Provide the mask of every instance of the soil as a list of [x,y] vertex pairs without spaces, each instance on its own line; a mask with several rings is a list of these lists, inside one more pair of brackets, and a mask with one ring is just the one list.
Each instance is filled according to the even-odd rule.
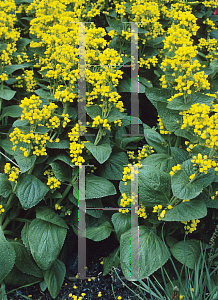
[[[75,277],[78,271],[78,254],[73,252],[66,265],[67,274],[59,294],[56,298],[58,300],[79,299],[82,293],[87,294],[81,299],[86,300],[90,300],[101,299],[106,300],[121,299],[117,297],[122,296],[122,300],[141,299],[145,299],[139,291],[135,292],[142,297],[138,298],[126,287],[122,283],[114,272],[103,277],[103,266],[100,262],[114,250],[119,246],[118,242],[112,236],[100,242],[94,242],[87,239],[86,243],[87,255],[87,262],[86,277],[95,277],[95,279],[90,281],[87,279],[77,279],[73,281],[68,278],[71,277]],[[38,300],[53,300],[48,290],[42,291],[39,284],[39,283],[28,287],[18,289],[8,295],[8,300],[12,299],[15,300],[22,300],[29,296],[29,299]],[[136,290],[135,285],[124,278],[123,280],[131,289]],[[117,272],[122,279],[123,275],[121,268],[117,266]],[[7,292],[15,289],[15,287],[7,286]],[[77,298],[70,297],[69,294],[77,296]],[[148,300],[151,299],[150,295],[146,294]],[[74,286],[78,287],[75,289],[72,287]],[[101,291],[101,297],[98,296]]]

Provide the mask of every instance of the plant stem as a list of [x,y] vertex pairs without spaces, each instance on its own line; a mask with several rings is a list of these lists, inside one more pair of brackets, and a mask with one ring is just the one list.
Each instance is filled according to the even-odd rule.
[[179,136],[177,136],[176,143],[175,142],[175,147],[179,148],[179,147],[181,143],[181,137]]
[[28,172],[28,174],[29,176],[32,172],[35,165],[35,161],[34,163]]

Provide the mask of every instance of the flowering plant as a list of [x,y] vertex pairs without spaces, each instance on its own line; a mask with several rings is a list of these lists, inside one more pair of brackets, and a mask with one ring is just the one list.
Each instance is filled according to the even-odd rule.
[[[53,299],[57,296],[66,274],[66,252],[74,245],[78,235],[78,208],[81,195],[85,195],[86,229],[81,233],[88,238],[97,241],[105,239],[113,232],[121,244],[109,257],[105,258],[104,275],[109,272],[114,261],[121,266],[125,277],[131,280],[130,237],[133,244],[139,244],[139,277],[144,278],[159,270],[173,256],[179,263],[183,262],[181,246],[184,235],[188,235],[186,252],[189,257],[187,265],[192,270],[200,254],[200,238],[208,243],[213,232],[217,209],[218,181],[217,99],[218,89],[216,79],[218,74],[217,61],[218,38],[217,31],[218,18],[214,12],[218,5],[218,1],[180,1],[162,0],[146,1],[130,0],[125,2],[117,1],[36,0],[29,2],[2,0],[0,4],[0,60],[1,158],[0,191],[0,245],[1,253],[0,264],[4,266],[0,271],[0,282],[3,287],[8,284],[19,285],[45,281]],[[139,116],[132,116],[128,104],[131,89],[137,85],[140,97],[145,96],[158,114],[157,127],[148,126],[144,115],[147,110],[141,110]],[[129,68],[122,68],[130,63],[133,71],[137,69],[131,50],[134,33],[129,22],[138,23],[138,53],[139,77],[130,81]],[[80,169],[86,165],[85,185],[81,186]],[[132,121],[138,126],[138,136],[131,135]],[[108,206],[118,207],[119,212],[113,213],[102,209]],[[133,181],[138,183],[139,193],[131,189]],[[131,221],[131,213],[138,217],[138,225]],[[160,238],[163,226],[167,247]],[[70,244],[68,235],[74,236]],[[139,141],[144,145],[139,150]]]

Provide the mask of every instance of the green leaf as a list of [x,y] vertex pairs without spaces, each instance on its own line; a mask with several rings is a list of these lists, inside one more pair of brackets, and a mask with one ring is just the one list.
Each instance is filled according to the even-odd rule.
[[[166,246],[161,239],[153,231],[149,229],[145,226],[138,226],[128,230],[128,231],[121,235],[120,248],[120,256],[121,266],[123,273],[127,280],[135,281],[136,279],[133,273],[131,275],[131,271],[139,269],[139,274],[136,273],[135,275],[142,279],[151,275],[162,266],[166,263],[170,256],[169,251]],[[133,261],[131,258],[130,247],[130,243],[132,245],[139,244],[138,253],[138,258]],[[138,236],[138,231],[139,233],[139,239]]]
[[9,75],[15,71],[21,69],[23,69],[30,66],[30,64],[26,64],[28,63],[24,64],[14,65],[9,66],[5,66],[3,70],[3,72],[7,74],[8,75]]
[[159,204],[165,206],[169,203],[169,199],[171,198],[171,176],[168,174],[164,172],[160,171],[155,168],[149,166],[147,167],[142,167],[139,171],[138,177],[139,195],[139,202],[143,204],[144,206],[148,207],[152,207],[157,204]]
[[119,111],[119,110],[114,108],[114,109],[111,110],[107,118],[108,121],[110,122],[114,122],[114,121],[119,119],[123,119],[127,114]]
[[96,160],[101,164],[102,164],[110,157],[112,150],[110,143],[103,139],[97,144],[99,145],[96,146],[92,143],[89,141],[84,144],[86,148],[90,151]]
[[70,142],[67,140],[61,140],[58,142],[47,142],[46,146],[49,148],[54,149],[69,149],[70,147]]
[[210,36],[211,39],[216,39],[214,40],[218,41],[218,30],[217,29],[213,29],[212,31],[211,29]]
[[111,9],[109,15],[110,16],[116,18],[117,14],[115,7],[114,9]]
[[10,243],[13,247],[16,254],[15,264],[18,269],[24,273],[37,277],[43,278],[43,276],[42,272],[36,264],[32,257],[30,252],[26,249],[24,245],[18,242],[10,242]]
[[128,92],[128,93],[132,92],[130,90],[130,80],[124,79],[126,80],[120,80],[119,84],[117,88],[118,93]]
[[57,259],[58,260],[55,260],[50,268],[44,272],[44,279],[47,285],[52,298],[55,299],[58,295],[59,293],[65,277],[66,272],[66,268],[64,263],[61,261]]
[[[168,100],[171,96],[170,90],[168,89],[149,88],[148,88],[146,89],[145,90],[145,94],[151,103],[157,108],[157,102],[159,101],[163,102],[167,102],[167,98]],[[152,49],[153,51],[153,48]]]
[[[157,102],[157,106],[158,114],[167,130],[173,132],[176,130],[181,128],[182,121],[182,117],[183,116],[179,115],[179,111],[171,110],[167,108],[167,104],[163,102]],[[180,123],[177,123],[178,122]]]
[[199,92],[195,92],[192,96],[191,101],[187,103],[184,103],[184,98],[183,96],[179,96],[173,99],[168,103],[167,108],[173,110],[186,110],[190,109],[192,105],[197,103],[201,104],[210,105],[211,103],[215,98],[210,96],[208,96]]
[[172,187],[173,195],[179,198],[180,199],[192,199],[196,197],[200,194],[204,187],[207,187],[211,182],[212,184],[215,174],[215,172],[213,168],[209,169],[207,174],[202,173],[191,183],[189,180],[190,175],[194,174],[193,167],[193,165],[190,158],[189,160],[185,161],[181,166],[181,170],[176,171],[176,172],[172,177]]
[[0,52],[7,49],[7,43],[0,43]]
[[148,144],[154,148],[157,152],[164,153],[168,153],[167,147],[167,143],[163,137],[157,132],[153,129],[144,129],[144,135],[146,140]]
[[31,285],[37,283],[38,283],[42,280],[38,277],[32,276],[33,275],[28,275],[22,272],[15,266],[14,266],[10,273],[7,275],[4,281],[6,285],[10,285],[12,286],[19,287],[25,285]]
[[18,156],[14,156],[15,159],[18,164],[20,169],[22,173],[24,173],[31,169],[31,168],[34,164],[36,160],[36,156],[34,155],[27,157],[25,157],[22,155]]
[[[86,214],[90,215],[96,218],[100,218],[102,215],[103,214],[103,210],[95,209],[96,208],[103,208],[103,205],[101,199],[90,199],[88,200],[86,199]],[[71,202],[78,207],[79,207],[79,204],[77,199],[71,194],[68,197]],[[87,209],[88,208],[94,208],[92,209]]]
[[18,52],[21,52],[25,46],[27,46],[31,41],[31,39],[25,38],[20,38],[17,42],[17,48]]
[[12,191],[12,187],[6,175],[7,174],[0,174],[0,195],[4,197],[5,198],[6,198],[10,195]]
[[38,206],[35,208],[36,214],[36,218],[49,222],[58,226],[62,227],[66,229],[68,229],[68,227],[64,220],[56,213],[55,212],[52,208],[44,206]]
[[93,119],[97,117],[99,114],[101,118],[102,114],[102,109],[98,106],[100,105],[92,105],[88,107],[86,105],[86,111],[89,116]]
[[[142,79],[139,81],[138,82],[138,78],[135,80],[130,80],[130,78],[126,79],[120,80],[120,82],[117,88],[118,93],[126,92],[130,93],[134,91],[136,92],[143,93],[144,95],[145,91],[145,86],[149,85],[149,83],[145,80],[147,79]],[[139,86],[139,91],[138,89]]]
[[4,235],[3,230],[1,225],[0,228],[0,254],[1,252],[0,259],[0,267],[1,265],[0,272],[0,282],[2,282],[12,269],[15,263],[15,256],[16,258],[15,252],[12,245],[7,241]]
[[118,213],[114,213],[112,216],[112,222],[114,226],[114,227],[118,240],[120,240],[121,235],[131,228],[131,215],[129,214]]
[[176,165],[176,163],[174,159],[170,156],[167,154],[162,153],[158,154],[152,154],[150,155],[142,161],[142,165],[147,165],[158,169],[161,171],[168,173],[172,170],[172,167]]
[[107,221],[97,227],[93,227],[87,228],[86,229],[82,234],[82,235],[80,236],[85,237],[94,241],[100,241],[105,239],[108,238],[113,230],[113,228],[110,223],[110,222]]
[[139,84],[141,84],[146,87],[150,88],[153,87],[152,83],[145,78],[144,77],[140,77],[139,80]]
[[67,229],[64,228],[43,220],[36,218],[31,223],[28,232],[28,237],[31,253],[38,266],[43,270],[48,270],[57,258],[64,243],[67,232]]
[[199,136],[195,135],[191,132],[189,132],[184,129],[178,129],[173,133],[177,136],[180,136],[185,138],[189,140],[190,142],[194,144],[197,143],[198,143]]
[[171,209],[170,210],[166,210],[166,213],[163,220],[166,221],[176,221],[178,222],[190,220],[204,218],[207,214],[207,208],[204,200],[198,197],[195,199],[193,199],[187,202],[182,202]]
[[22,174],[19,179],[19,180],[17,184],[16,194],[23,208],[26,210],[33,207],[39,203],[44,197],[49,190],[49,188],[37,178],[35,176],[26,174]]
[[17,92],[10,89],[2,89],[4,90],[0,90],[0,98],[4,99],[5,100],[11,100],[14,96],[16,93]]
[[49,163],[56,161],[54,160],[59,160],[65,163],[71,167],[74,167],[75,166],[72,162],[70,157],[63,153],[60,154],[53,158],[50,157],[48,161],[48,164],[51,164]]
[[[85,183],[86,187],[84,192],[83,190],[84,195],[86,191],[86,199],[90,199],[97,198],[105,197],[109,195],[114,195],[116,194],[116,190],[113,184],[108,180],[104,178],[99,177],[92,174],[90,174],[86,176],[86,181]],[[73,194],[76,199],[78,199],[78,182],[75,182],[73,185]]]
[[113,266],[116,267],[118,266],[120,262],[119,255],[119,247],[117,248],[111,253],[110,254],[109,256],[103,258],[103,267],[104,271],[103,272],[103,276],[107,275],[112,269]]
[[118,152],[116,153],[112,153],[108,160],[102,165],[100,167],[99,172],[99,176],[111,180],[122,180],[123,174],[123,170],[125,165],[128,165],[128,157],[126,153],[122,152]]
[[171,154],[174,159],[176,162],[176,164],[181,164],[185,161],[189,159],[189,155],[188,152],[182,149],[175,147],[170,147],[171,150]]
[[61,161],[57,161],[49,164],[51,165],[51,166],[55,176],[57,179],[63,182],[69,182],[71,181],[71,177],[72,171],[71,167],[65,164],[65,163]]
[[21,232],[21,238],[23,242],[23,243],[27,249],[29,252],[30,250],[30,248],[28,238],[28,232],[30,224],[31,223],[25,223]]
[[6,116],[10,116],[11,117],[16,118],[20,117],[22,112],[22,108],[18,105],[13,105],[5,107],[4,107],[2,111],[2,118]]
[[136,137],[132,136],[134,137],[128,137],[124,138],[126,137],[121,138],[119,137],[115,137],[115,143],[121,148],[125,150],[127,145],[132,142],[135,142],[136,143],[142,139],[141,137]]
[[118,20],[112,19],[107,16],[106,15],[106,19],[110,27],[114,29],[117,33],[121,34],[121,32],[123,28],[123,22],[122,24],[121,20]]
[[40,98],[45,99],[54,100],[54,96],[52,95],[51,94],[49,91],[46,91],[42,89],[38,89],[33,92],[36,93]]
[[[192,239],[193,240],[189,240],[181,241],[176,244],[172,247],[171,248],[171,252],[174,257],[182,264],[186,264],[187,267],[193,269],[194,269],[196,263],[196,265],[197,265],[201,251],[200,250],[200,242],[201,241]],[[185,257],[186,255],[186,259]]]
[[23,120],[19,119],[15,121],[12,126],[15,127],[20,127],[18,128],[22,127],[26,127],[25,126],[27,127],[29,125],[29,121],[27,120]]

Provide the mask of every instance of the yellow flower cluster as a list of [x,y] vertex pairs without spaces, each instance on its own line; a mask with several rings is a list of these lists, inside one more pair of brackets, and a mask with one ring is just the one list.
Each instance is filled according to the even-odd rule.
[[10,163],[6,163],[4,167],[4,173],[8,175],[8,179],[9,181],[17,183],[17,179],[19,175],[19,168],[13,166],[12,168]]
[[55,210],[62,210],[60,209],[64,206],[60,206],[60,205],[56,203],[55,206]]
[[64,103],[67,102],[73,102],[76,97],[76,94],[72,92],[71,92],[69,88],[65,88],[65,90],[63,85],[59,85],[56,90],[54,96],[54,98]]
[[[183,221],[180,222],[186,225],[184,227],[186,236],[189,233],[191,233],[195,231],[196,229],[197,231],[197,224],[201,221],[197,219],[195,220],[194,218],[193,220]],[[189,221],[189,225],[188,223]]]
[[5,210],[1,204],[0,207],[0,213],[1,215],[4,211],[5,213]]
[[154,153],[153,147],[149,145],[144,145],[142,149],[143,150],[138,150],[138,157],[137,155],[138,164],[141,165],[141,160],[142,158],[146,158],[149,155],[153,153]]
[[[155,67],[158,62],[158,58],[155,56],[152,57],[145,60],[142,58],[140,58],[139,65],[139,67],[141,67],[145,66],[147,68],[145,69],[150,69],[151,65],[153,65]],[[144,54],[143,56],[145,56]]]
[[60,188],[61,184],[61,183],[57,178],[53,177],[49,177],[47,183],[47,185],[51,188],[49,189],[53,189]]
[[[122,181],[126,182],[123,184],[126,185],[128,184],[127,180],[135,181],[134,180],[134,174],[138,174],[140,172],[136,171],[134,173],[134,169],[132,173],[131,171],[131,164],[128,164],[128,167],[124,167],[123,176]],[[140,169],[141,165],[137,163],[137,164],[134,165],[138,165]]]
[[117,124],[119,127],[122,126],[122,122],[119,118],[118,120],[116,120],[115,119],[114,124]]
[[37,95],[32,95],[29,99],[26,97],[22,100],[21,101],[20,107],[23,108],[22,114],[21,116],[21,120],[28,120],[32,126],[37,124],[43,125],[45,124],[40,123],[41,121],[49,119],[54,111],[58,106],[56,104],[52,103],[51,102],[49,105],[45,105],[44,104],[42,108],[41,105],[42,102]]
[[168,86],[185,95],[190,95],[194,91],[199,91],[203,89],[210,89],[210,85],[207,79],[208,76],[203,71],[199,73],[201,65],[197,59],[193,59],[198,55],[197,46],[192,45],[194,42],[192,36],[196,34],[199,27],[196,23],[197,19],[192,13],[190,7],[184,3],[175,3],[177,4],[172,4],[170,10],[162,9],[164,16],[172,19],[172,25],[168,28],[164,43],[164,47],[163,52],[165,56],[161,64],[162,71],[172,72],[172,75],[167,80],[165,75],[162,75],[160,79],[163,88],[167,88]]
[[60,188],[61,184],[61,182],[55,177],[54,176],[53,170],[51,169],[49,169],[45,171],[44,174],[45,176],[46,174],[48,178],[47,185],[51,188],[49,189],[53,189]]
[[218,41],[215,39],[207,39],[201,38],[199,39],[198,48],[201,50],[205,48],[207,50],[208,54],[206,54],[206,58],[210,60],[211,62],[218,58]]
[[198,153],[198,156],[193,156],[192,160],[191,161],[193,164],[193,166],[199,166],[199,172],[207,174],[208,169],[213,168],[211,167],[215,168],[216,173],[218,170],[218,163],[217,163],[213,160],[212,159],[208,159],[207,155],[202,156],[202,154],[200,153]]
[[6,49],[0,51],[0,60],[2,63],[2,67],[4,67],[4,65],[11,65],[12,63],[13,58],[12,54],[17,51],[16,44],[17,40],[19,39],[20,35],[19,31],[15,29],[16,17],[16,5],[14,0],[3,0],[5,1],[0,1],[0,38],[2,45],[7,44]]
[[132,200],[131,198],[127,197],[126,193],[122,193],[122,197],[120,201],[120,206],[125,207],[129,205],[130,205],[130,204]]
[[172,176],[174,175],[176,171],[181,170],[181,165],[179,164],[175,165],[177,166],[172,167],[172,172],[171,170],[169,174]]
[[16,150],[17,145],[19,142],[23,142],[27,144],[27,148],[20,147],[20,150],[24,152],[24,157],[28,157],[31,151],[32,148],[33,150],[33,155],[37,155],[38,156],[43,155],[47,155],[45,147],[44,147],[47,141],[50,140],[48,133],[44,134],[34,133],[31,129],[30,133],[27,133],[27,134],[16,127],[13,132],[9,134],[10,139],[13,144],[13,146],[12,150]]
[[217,148],[218,146],[218,124],[217,126],[218,120],[218,105],[216,104],[215,104],[211,106],[197,103],[198,104],[193,104],[189,110],[181,112],[180,113],[183,117],[183,123],[181,129],[186,128],[187,131],[191,127],[195,128],[194,129],[194,133],[198,135],[204,140],[205,140],[205,143],[201,143],[209,148]]
[[188,141],[185,141],[185,145],[187,145],[186,151],[187,150],[189,152],[191,152],[193,148],[197,146],[197,144],[192,144]]
[[99,115],[93,119],[94,121],[92,123],[92,127],[96,127],[96,125],[101,125],[102,123],[103,127],[104,127],[109,130],[111,130],[111,126],[109,124],[107,119],[101,119],[100,115]]
[[[145,33],[143,38],[142,39],[142,43],[145,44],[146,40],[154,39],[155,37],[160,36],[164,33],[164,29],[162,27],[161,23],[159,22],[160,18],[160,10],[158,5],[158,1],[151,1],[143,0],[139,1],[132,1],[130,9],[130,13],[132,14],[131,21],[134,22],[138,22],[142,24],[138,25],[149,32]],[[141,39],[139,36],[139,40]]]
[[162,210],[163,206],[162,208],[162,205],[157,205],[153,207],[153,211],[152,212],[156,213],[157,211],[158,215],[158,220],[161,221],[162,217],[163,219],[166,213],[166,209],[170,209],[169,210],[173,208],[173,207],[172,205],[168,205],[167,208],[166,208]]
[[218,1],[216,0],[206,0],[201,3],[206,7],[217,8],[218,6]]
[[212,30],[216,30],[216,26],[215,23],[208,18],[204,21],[203,20],[203,24],[205,24],[210,25],[208,26],[212,28],[210,30],[208,27],[207,32],[210,32]]
[[3,83],[3,81],[7,81],[8,79],[8,78],[7,74],[3,73],[0,75],[0,79]]
[[34,78],[34,72],[31,70],[25,70],[24,73],[24,79],[26,87],[26,91],[29,92],[33,92],[35,87],[36,87],[37,83],[35,79]]
[[157,118],[160,129],[160,134],[171,134],[173,133],[165,129],[164,125],[160,117],[158,115],[158,120]]
[[135,159],[134,152],[135,151],[127,151],[128,159],[130,160],[134,160]]
[[146,209],[141,202],[139,205],[139,209],[137,206],[135,209],[135,214],[136,212],[139,216],[140,217],[141,217],[145,219],[148,217],[146,213]]
[[218,191],[216,191],[214,196],[211,196],[211,199],[214,200],[216,196],[217,198],[218,194]]
[[161,11],[163,14],[165,18],[172,18],[174,23],[177,23],[182,29],[186,29],[194,35],[196,35],[197,31],[199,28],[196,23],[197,19],[192,13],[192,8],[188,5],[187,5],[183,2],[182,4],[181,2],[179,3],[171,4],[170,9],[167,9],[166,6],[162,7]]
[[84,143],[88,141],[80,141],[80,143],[78,142],[81,134],[82,135],[87,131],[85,126],[83,126],[81,121],[79,121],[78,124],[75,125],[75,128],[74,126],[69,134],[68,132],[68,136],[71,142],[70,145],[70,155],[72,158],[73,156],[72,161],[75,165],[82,165],[83,161],[84,163],[85,161],[82,156],[79,156],[79,154],[82,154],[82,149],[84,149],[85,148]]

